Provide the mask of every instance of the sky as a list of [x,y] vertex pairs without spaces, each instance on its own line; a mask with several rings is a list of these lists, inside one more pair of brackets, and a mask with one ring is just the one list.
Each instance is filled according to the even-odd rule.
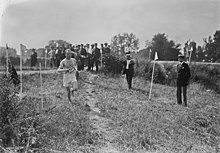
[[159,33],[164,33],[168,35],[168,39],[172,40],[183,45],[188,39],[193,40],[199,45],[203,45],[203,38],[206,38],[211,35],[213,36],[216,30],[220,30],[220,0],[1,0],[1,15],[0,24],[1,28],[0,33],[0,46],[5,46],[6,42],[9,47],[15,48],[19,53],[19,44],[21,43],[27,46],[27,48],[41,48],[46,46],[49,40],[53,40],[62,39],[73,44],[98,43],[110,43],[113,36],[122,33],[134,33],[140,40],[140,48],[145,48],[145,40],[152,40],[153,36]]

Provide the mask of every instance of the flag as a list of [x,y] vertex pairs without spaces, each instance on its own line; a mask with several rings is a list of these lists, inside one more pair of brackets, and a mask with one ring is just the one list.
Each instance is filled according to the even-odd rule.
[[155,53],[155,57],[154,60],[157,60],[158,59],[158,55],[156,51]]
[[20,44],[21,58],[24,62],[24,64],[27,60],[29,56],[28,51],[29,53],[29,51],[25,45],[21,44]]
[[18,75],[15,69],[10,60],[8,60],[8,72],[10,75],[11,80],[12,80],[14,85],[18,85],[20,82],[20,81],[18,77]]
[[21,50],[21,56],[24,56],[27,52],[28,50],[26,46],[22,44],[20,44]]

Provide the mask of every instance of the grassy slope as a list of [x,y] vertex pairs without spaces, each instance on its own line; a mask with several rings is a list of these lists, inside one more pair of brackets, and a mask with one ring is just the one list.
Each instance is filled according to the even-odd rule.
[[[42,74],[43,81],[43,95],[44,107],[45,109],[52,108],[56,106],[50,113],[45,115],[41,118],[43,123],[41,128],[45,134],[44,139],[45,145],[46,150],[53,150],[50,152],[60,151],[64,152],[65,151],[69,152],[80,151],[87,151],[92,149],[87,146],[89,146],[96,143],[97,136],[93,133],[91,131],[92,128],[87,115],[88,112],[83,107],[85,99],[83,94],[78,93],[83,91],[80,90],[84,90],[82,82],[80,80],[80,86],[82,87],[79,91],[75,93],[75,98],[74,102],[80,104],[73,107],[68,101],[66,94],[65,88],[62,87],[62,74]],[[39,74],[34,74],[30,75],[25,75],[23,79],[24,81],[24,91],[28,97],[37,98],[39,103],[41,103],[40,86],[40,79]]]
[[220,132],[219,128],[220,122],[219,104],[220,100],[220,96],[210,92],[207,92],[202,89],[196,84],[190,85],[188,92],[189,108],[185,108],[176,104],[176,88],[155,84],[153,87],[152,100],[148,100],[149,87],[149,83],[137,78],[134,81],[134,90],[126,90],[125,85],[123,88],[123,79],[99,77],[97,83],[100,87],[96,89],[100,99],[98,105],[107,118],[111,118],[113,121],[111,127],[118,131],[119,135],[116,142],[125,148],[130,148],[131,150],[142,149],[161,150],[158,152],[180,152],[184,151],[199,152],[213,152],[215,147],[215,139],[204,133],[211,133],[219,136]]
[[[156,84],[153,87],[152,100],[148,101],[149,87],[149,83],[137,78],[134,79],[134,90],[127,90],[126,85],[123,85],[123,78],[111,78],[101,75],[94,83],[95,88],[94,92],[97,97],[97,105],[101,111],[102,116],[110,121],[108,131],[114,131],[115,135],[111,142],[117,144],[120,148],[126,152],[134,150],[150,150],[154,152],[181,152],[185,151],[192,152],[215,152],[216,141],[213,137],[203,133],[210,133],[220,136],[219,128],[220,120],[220,110],[219,106],[220,96],[212,92],[208,92],[202,89],[196,83],[190,86],[188,91],[189,109],[176,104],[176,88]],[[73,151],[79,149],[83,151],[87,151],[96,146],[99,146],[100,138],[97,134],[92,132],[92,127],[87,112],[83,109],[82,104],[86,102],[85,82],[80,81],[80,88],[76,95],[75,102],[80,103],[82,107],[71,107],[67,100],[65,90],[62,86],[62,76],[55,74],[45,75],[43,77],[44,97],[45,107],[58,106],[49,115],[45,116],[44,128],[46,127],[48,143],[47,147],[54,150]],[[39,98],[40,82],[37,74],[29,76],[25,76],[24,90],[28,93],[29,96]],[[81,74],[82,78],[86,80],[87,74]]]

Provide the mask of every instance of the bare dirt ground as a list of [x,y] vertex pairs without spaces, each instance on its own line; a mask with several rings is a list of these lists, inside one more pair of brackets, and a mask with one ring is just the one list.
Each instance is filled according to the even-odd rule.
[[96,133],[100,133],[102,136],[102,146],[97,149],[97,153],[120,153],[119,149],[116,144],[112,143],[115,138],[116,140],[117,136],[117,132],[113,131],[114,130],[109,129],[109,125],[112,121],[111,120],[101,116],[101,112],[97,106],[96,105],[98,99],[94,89],[96,87],[93,83],[98,77],[98,75],[91,74],[87,73],[87,77],[88,83],[86,83],[85,87],[87,96],[86,99],[87,99],[87,103],[90,107],[91,108],[91,112],[89,115],[92,125]]

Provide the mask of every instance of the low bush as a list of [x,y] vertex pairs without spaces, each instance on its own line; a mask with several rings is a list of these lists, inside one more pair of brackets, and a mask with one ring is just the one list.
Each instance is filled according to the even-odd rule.
[[[203,87],[207,89],[211,89],[217,92],[218,93],[220,93],[220,65],[216,65],[200,64],[193,63],[189,65],[191,73],[191,77],[190,82],[195,82],[200,83]],[[154,79],[154,83],[165,84],[171,86],[176,86],[177,72],[176,63],[164,63],[162,64],[158,62],[156,62],[155,66]],[[143,77],[147,80],[151,81],[153,66],[153,62],[145,61],[141,61],[143,62],[139,62],[139,65],[135,71],[136,76]]]
[[122,71],[122,58],[116,54],[114,53],[112,53],[108,55],[104,55],[102,60],[103,62],[103,67],[102,72],[104,72],[104,74],[120,74]]

